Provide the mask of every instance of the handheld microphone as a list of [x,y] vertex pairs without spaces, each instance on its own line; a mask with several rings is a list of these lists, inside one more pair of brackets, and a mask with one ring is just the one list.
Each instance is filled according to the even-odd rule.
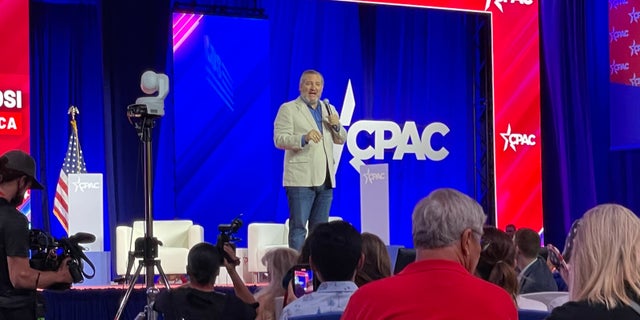
[[[331,115],[331,111],[329,99],[325,98],[323,101],[327,110],[328,115]],[[340,129],[339,125],[331,125],[334,131],[339,132],[340,130]]]
[[331,113],[330,104],[329,99],[325,98],[326,99],[323,99],[324,104],[328,114],[330,115]]

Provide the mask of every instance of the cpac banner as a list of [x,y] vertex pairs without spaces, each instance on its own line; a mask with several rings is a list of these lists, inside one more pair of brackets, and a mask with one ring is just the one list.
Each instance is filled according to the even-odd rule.
[[2,50],[0,50],[0,151],[3,152],[10,149],[21,149],[28,152],[29,148],[29,18],[28,0],[17,0],[15,1],[0,1],[0,30],[3,30],[2,41]]
[[611,145],[612,149],[635,149],[640,148],[640,114],[638,106],[640,99],[640,0],[620,0],[616,1],[609,1],[609,33],[610,101]]

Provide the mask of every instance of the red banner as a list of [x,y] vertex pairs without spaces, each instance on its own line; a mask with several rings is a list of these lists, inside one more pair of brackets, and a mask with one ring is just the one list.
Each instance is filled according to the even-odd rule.
[[609,32],[610,54],[610,81],[631,86],[640,86],[640,0],[627,0],[625,1],[611,2],[609,8]]

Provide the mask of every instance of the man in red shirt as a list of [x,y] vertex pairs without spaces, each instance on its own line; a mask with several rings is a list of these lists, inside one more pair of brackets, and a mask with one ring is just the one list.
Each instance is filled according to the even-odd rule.
[[416,205],[412,217],[412,233],[414,245],[416,249],[416,262],[410,264],[398,275],[370,283],[357,290],[351,298],[342,317],[349,320],[362,319],[370,320],[379,319],[499,319],[518,319],[515,303],[505,290],[473,275],[481,250],[480,239],[486,217],[480,205],[469,197],[453,189],[439,189],[434,191]]

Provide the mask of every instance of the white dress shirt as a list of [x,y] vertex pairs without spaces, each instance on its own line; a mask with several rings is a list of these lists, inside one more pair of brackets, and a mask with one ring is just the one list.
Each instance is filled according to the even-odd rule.
[[287,320],[289,317],[334,312],[343,312],[351,296],[358,288],[354,282],[350,281],[329,281],[321,283],[317,290],[313,293],[307,294],[287,305],[282,312],[279,320]]

